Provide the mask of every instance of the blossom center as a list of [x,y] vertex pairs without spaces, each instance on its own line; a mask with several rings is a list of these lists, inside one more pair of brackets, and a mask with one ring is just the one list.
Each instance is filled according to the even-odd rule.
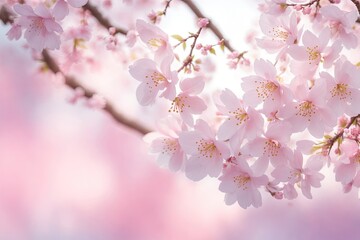
[[272,41],[273,40],[280,40],[285,42],[288,38],[290,34],[288,34],[290,33],[283,28],[284,27],[278,26],[277,27],[273,27],[271,31],[270,32],[273,37]]
[[159,38],[154,38],[147,41],[147,42],[150,47],[154,50],[156,50],[162,46],[163,46],[165,42],[163,42],[165,41]]
[[[213,141],[209,140],[206,140],[202,139],[196,142],[196,143],[198,147],[197,148],[198,152],[204,157],[209,158],[213,158],[217,153],[217,149]],[[221,153],[220,154],[221,156]]]
[[334,97],[338,96],[340,100],[344,100],[345,99],[349,96],[351,96],[351,91],[348,90],[348,84],[340,83],[333,87],[334,88],[330,91],[333,98]]
[[269,139],[265,142],[264,150],[264,154],[267,154],[268,157],[274,157],[278,155],[280,147],[280,144],[276,141]]
[[309,64],[312,64],[312,61],[318,60],[320,57],[320,53],[318,49],[320,47],[316,46],[314,47],[307,47],[306,50],[308,54],[308,58]]
[[35,17],[31,19],[31,23],[30,23],[28,31],[31,32],[33,32],[34,30],[35,33],[44,30],[42,29],[46,29],[44,25],[44,22],[42,18],[38,17]]
[[352,156],[351,156],[350,160],[354,162],[355,163],[360,164],[360,151],[359,150]]
[[238,188],[242,188],[244,190],[248,189],[248,186],[247,185],[251,180],[250,176],[246,175],[239,175],[234,177],[233,176],[233,181],[237,186]]
[[188,97],[186,96],[177,96],[172,102],[171,106],[169,110],[169,112],[181,113],[185,107],[190,107],[190,104],[186,105],[186,101]]
[[304,117],[308,117],[308,121],[310,121],[311,117],[316,113],[316,108],[314,104],[310,101],[306,101],[302,103],[301,103],[295,107],[298,111],[296,114],[298,116]]
[[302,174],[300,170],[296,169],[290,171],[290,176],[288,178],[289,180],[293,179],[296,183],[300,181],[301,181],[301,176]]
[[164,82],[167,82],[167,78],[160,73],[156,71],[155,71],[149,76],[150,75],[146,75],[145,78],[149,78],[150,77],[151,81],[152,81],[155,87],[159,87],[157,86]]
[[334,20],[333,20],[329,22],[329,25],[332,33],[334,34],[339,32],[341,28],[341,24],[342,25],[340,21]]
[[[232,114],[237,122],[236,125],[240,125],[247,121],[249,118],[248,114],[247,113],[243,108],[238,108],[234,111],[229,111],[229,114]],[[230,121],[230,118],[229,119]]]
[[[264,101],[265,100],[273,94],[273,92],[277,90],[278,88],[278,87],[275,83],[271,81],[261,82],[256,81],[254,82],[259,84],[258,85],[256,88],[257,96]],[[272,97],[272,100],[274,100],[274,97]]]
[[162,154],[167,154],[171,155],[175,153],[177,151],[178,147],[178,141],[175,139],[168,138],[163,140],[162,141],[163,145]]

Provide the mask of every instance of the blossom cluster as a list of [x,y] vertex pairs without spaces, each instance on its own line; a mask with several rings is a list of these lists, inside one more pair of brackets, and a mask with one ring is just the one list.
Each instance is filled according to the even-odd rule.
[[[127,37],[123,44],[130,48],[142,43],[149,53],[143,59],[133,54],[132,59],[136,58],[129,67],[129,73],[138,83],[136,97],[141,106],[150,106],[161,101],[166,103],[169,117],[159,122],[159,131],[148,134],[144,139],[150,143],[150,151],[158,156],[158,162],[174,171],[183,171],[190,180],[199,181],[209,176],[220,180],[219,190],[225,193],[225,204],[237,203],[243,208],[261,206],[264,193],[277,199],[295,199],[300,192],[311,200],[313,188],[319,188],[324,177],[321,171],[326,165],[333,167],[336,181],[342,184],[345,192],[360,188],[360,109],[357,105],[360,101],[360,10],[356,0],[327,1],[319,0],[265,0],[260,6],[259,28],[261,32],[255,40],[255,46],[252,50],[238,51],[229,46],[227,40],[221,38],[214,44],[201,42],[201,36],[205,30],[213,28],[212,21],[202,16],[197,20],[196,31],[191,31],[186,38],[177,34],[171,36],[156,25],[166,13],[172,0],[168,0],[164,11],[152,12],[148,15],[149,22],[137,18],[133,28],[123,33]],[[89,0],[66,0],[25,2],[8,0],[8,4],[16,16],[7,35],[9,39],[19,39],[24,35],[27,45],[38,53],[46,49],[60,49],[66,40],[71,40],[72,46],[63,50],[68,61],[61,68],[66,71],[72,63],[85,58],[80,48],[91,38],[85,10],[78,13],[79,26],[65,30],[63,22],[71,9],[85,7]],[[208,53],[215,55],[218,48],[225,52],[227,48],[228,68],[241,71],[245,65],[254,71],[238,80],[232,89],[220,89],[209,96],[211,85],[206,75],[206,64],[202,61]],[[123,31],[110,25],[102,16],[100,20],[108,35],[103,38],[107,51],[124,53],[117,34]],[[101,95],[94,94],[87,104],[91,107],[111,109]],[[79,88],[75,88],[75,95],[69,101],[74,103],[80,99],[92,95]],[[177,46],[182,46],[187,56],[182,57]],[[109,0],[102,5],[108,9],[113,5]],[[250,51],[262,53],[255,60]],[[128,5],[134,1],[123,1]],[[178,41],[174,45],[172,39]]]
[[[262,33],[256,41],[258,47],[266,51],[275,58],[275,63],[263,58],[254,59],[253,64],[254,73],[241,79],[241,84],[235,86],[244,93],[240,97],[229,89],[224,89],[214,97],[213,104],[201,94],[206,86],[204,76],[187,71],[182,72],[184,66],[191,64],[196,54],[204,54],[203,46],[199,42],[196,48],[192,47],[189,55],[178,70],[174,70],[176,49],[172,47],[168,35],[156,26],[138,20],[136,28],[140,39],[153,51],[154,58],[139,59],[130,66],[130,74],[141,83],[137,90],[137,97],[141,105],[154,104],[158,98],[169,99],[169,118],[160,132],[150,133],[145,139],[150,142],[151,152],[157,154],[159,163],[167,166],[173,171],[183,170],[188,178],[198,182],[208,176],[218,178],[220,182],[219,190],[225,193],[225,203],[230,204],[237,202],[243,209],[250,206],[259,207],[262,203],[261,189],[277,199],[295,199],[300,191],[307,198],[312,199],[312,188],[320,188],[324,175],[320,172],[325,165],[334,166],[336,180],[348,191],[353,187],[360,188],[360,157],[359,142],[360,126],[357,120],[359,116],[360,84],[359,53],[360,29],[356,22],[360,14],[352,3],[344,1],[340,4],[335,0],[320,4],[320,1],[289,3],[285,0],[267,1],[261,5],[262,14],[259,22]],[[229,66],[235,70],[237,64],[236,60],[244,56],[235,51],[231,56],[234,62]],[[203,26],[200,25],[199,33],[193,36],[195,44]],[[177,40],[182,41],[189,40],[176,36]]]

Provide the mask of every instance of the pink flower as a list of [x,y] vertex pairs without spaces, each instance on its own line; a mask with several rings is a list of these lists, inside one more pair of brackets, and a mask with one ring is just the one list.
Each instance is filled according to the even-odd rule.
[[253,169],[255,173],[259,174],[263,174],[267,170],[269,165],[270,160],[272,164],[275,167],[279,165],[284,164],[291,154],[291,149],[287,146],[289,142],[291,133],[291,127],[288,123],[284,122],[277,122],[269,125],[267,130],[263,137],[258,137],[253,140],[249,141],[244,147],[244,153],[245,153],[258,158],[253,165]]
[[346,48],[354,48],[357,46],[358,40],[352,29],[358,18],[359,14],[357,10],[350,12],[345,12],[341,10],[336,6],[332,5],[323,6],[320,10],[320,12],[327,21],[329,23],[332,35],[336,38],[339,38]]
[[186,130],[184,127],[181,127],[180,120],[173,118],[169,118],[164,122],[160,122],[160,132],[153,132],[148,134],[144,136],[144,140],[151,143],[150,148],[150,152],[158,155],[157,161],[160,166],[164,166],[168,167],[172,171],[177,171],[183,168],[186,158],[184,153],[180,146],[178,136],[181,131]]
[[312,198],[311,191],[311,187],[318,188],[322,186],[320,182],[324,179],[324,175],[319,172],[323,166],[323,162],[316,158],[309,159],[303,167],[303,157],[300,151],[295,150],[293,157],[289,158],[287,165],[280,165],[275,168],[271,175],[278,181],[287,183],[287,187],[284,190],[284,197],[291,199],[298,195],[292,192],[295,190],[294,185],[298,185],[301,189],[304,196],[310,199]]
[[150,49],[152,49],[155,53],[155,59],[156,61],[160,61],[165,58],[167,58],[170,56],[174,56],[172,49],[172,47],[169,42],[168,37],[168,35],[159,28],[146,22],[142,20],[137,20],[136,23],[136,28],[140,38],[148,47]]
[[179,85],[182,92],[177,95],[172,102],[169,112],[179,113],[184,122],[190,126],[193,126],[193,119],[192,114],[201,114],[207,107],[204,101],[199,97],[194,95],[198,94],[204,89],[205,83],[201,77],[195,77],[193,78],[188,78],[181,81]]
[[277,16],[262,14],[260,18],[260,26],[262,31],[266,38],[261,39],[257,39],[258,45],[266,50],[271,53],[280,52],[283,54],[287,47],[297,43],[299,34],[297,28],[297,18],[295,12],[290,15],[290,11],[278,17]]
[[59,49],[60,45],[60,38],[59,34],[63,32],[62,28],[57,21],[56,14],[61,10],[56,7],[51,11],[42,4],[37,5],[34,10],[30,5],[24,4],[15,4],[13,10],[21,16],[16,20],[16,23],[12,29],[10,29],[9,33],[11,38],[15,38],[19,37],[15,34],[15,36],[10,33],[15,30],[13,28],[19,28],[17,27],[25,28],[25,32],[24,36],[30,46],[36,50],[40,51],[45,48],[54,49]]
[[301,66],[296,66],[301,68],[301,69],[305,68],[309,71],[314,71],[317,69],[320,62],[323,61],[324,67],[330,67],[335,60],[339,57],[339,54],[342,48],[340,42],[334,42],[332,46],[327,46],[330,38],[330,31],[327,27],[320,33],[319,38],[309,31],[305,31],[303,35],[302,40],[304,46],[299,46],[295,45],[290,47],[288,52],[295,60],[305,63]]
[[325,131],[331,131],[336,124],[336,117],[333,112],[326,103],[326,95],[327,89],[322,86],[324,85],[317,83],[315,80],[315,84],[310,90],[304,85],[302,91],[298,90],[297,102],[291,103],[285,108],[280,111],[278,115],[281,117],[285,118],[286,121],[290,123],[293,132],[300,132],[307,128],[310,134],[317,138],[322,138]]
[[268,178],[266,175],[262,175],[258,176],[254,175],[253,170],[249,166],[245,159],[237,159],[234,165],[224,169],[222,176],[219,177],[220,182],[219,190],[226,193],[225,198],[225,203],[228,205],[232,205],[237,201],[240,206],[245,209],[251,205],[258,209],[262,204],[262,200],[259,188],[268,184]]
[[268,61],[261,59],[254,62],[254,68],[256,75],[245,77],[243,78],[243,82],[241,85],[245,93],[243,99],[246,104],[254,108],[263,102],[263,109],[265,113],[269,113],[278,110],[291,99],[291,92],[283,85],[279,82],[277,76],[276,69],[273,64]]
[[346,60],[341,62],[340,60],[335,63],[334,73],[334,77],[329,74],[325,72],[320,73],[321,78],[318,82],[322,85],[324,90],[327,89],[327,99],[329,99],[327,105],[331,106],[332,110],[337,114],[335,115],[346,114],[352,116],[359,114],[360,112],[358,105],[360,101],[360,80],[360,70],[355,67],[352,63]]
[[335,173],[336,181],[341,182],[344,186],[352,181],[353,181],[356,175],[359,171],[360,161],[360,152],[359,145],[356,141],[348,139],[345,139],[340,146],[340,151],[341,155],[338,162],[335,165],[334,171]]
[[258,135],[262,133],[263,129],[263,119],[257,111],[250,107],[246,107],[242,101],[243,100],[238,99],[234,93],[231,90],[227,89],[221,93],[220,98],[221,102],[225,105],[219,105],[217,106],[221,114],[227,117],[226,119],[219,128],[218,133],[219,139],[224,141],[230,139],[230,143],[233,148],[241,144],[242,140],[245,138],[250,140],[254,138]]
[[161,65],[159,70],[155,62],[150,59],[145,58],[143,59],[137,60],[134,64],[129,67],[129,72],[133,78],[141,82],[136,92],[137,98],[140,104],[145,106],[154,103],[159,91],[163,90],[159,97],[164,97],[172,101],[175,98],[176,92],[175,86],[178,81],[177,75],[177,71],[171,71],[170,68],[171,63],[170,59],[164,59]]
[[226,159],[229,155],[229,150],[227,146],[224,142],[216,140],[215,131],[209,127],[209,126],[204,120],[198,119],[194,127],[194,131],[184,132],[180,133],[179,140],[181,146],[184,152],[190,156],[186,164],[185,169],[186,176],[194,181],[198,181],[202,179],[207,175],[214,177],[218,177],[222,169],[223,163],[223,159]]

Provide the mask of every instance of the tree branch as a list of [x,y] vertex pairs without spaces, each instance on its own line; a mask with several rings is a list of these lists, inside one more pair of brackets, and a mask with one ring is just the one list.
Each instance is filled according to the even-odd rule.
[[[55,74],[59,72],[63,74],[65,79],[65,83],[69,88],[74,89],[80,88],[84,90],[84,96],[89,99],[93,97],[97,93],[85,87],[74,78],[66,75],[62,73],[59,67],[53,58],[49,54],[46,50],[43,50],[42,55],[44,62],[51,71]],[[131,120],[125,117],[124,115],[117,111],[113,105],[107,101],[103,109],[106,112],[117,122],[144,135],[150,132],[151,130],[142,125]],[[13,16],[9,10],[3,5],[0,10],[0,19],[4,24],[13,23]]]
[[100,24],[107,29],[109,29],[112,27],[116,28],[115,29],[115,33],[117,34],[117,33],[125,35],[127,34],[127,30],[118,27],[114,27],[107,18],[103,16],[101,12],[94,6],[89,2],[81,8],[85,9],[83,10],[88,10],[92,15],[95,19],[96,18],[99,23]]
[[[356,6],[359,13],[360,15],[360,1],[358,0],[351,0],[352,2],[352,4],[353,2],[355,6]],[[360,18],[359,16],[356,22],[359,23],[360,23]]]
[[[46,50],[43,50],[42,54],[43,58],[43,60],[51,71],[56,74],[60,72],[64,75],[65,79],[65,84],[70,88],[76,90],[74,89],[80,88],[84,90],[84,96],[89,99],[93,97],[93,96],[97,93],[86,88],[82,85],[74,78],[66,75],[62,73],[59,67],[56,63],[55,61],[49,54]],[[106,102],[105,107],[102,109],[105,111],[117,122],[132,129],[133,129],[142,134],[146,134],[150,132],[150,130],[140,124],[133,121],[132,121],[124,116],[124,115],[117,111],[113,105],[107,101]]]

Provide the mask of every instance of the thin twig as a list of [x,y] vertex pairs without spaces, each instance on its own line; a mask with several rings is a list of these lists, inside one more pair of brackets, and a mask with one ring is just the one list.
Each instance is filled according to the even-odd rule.
[[[235,50],[230,44],[228,40],[227,40],[219,29],[213,22],[214,21],[210,21],[210,22],[207,26],[218,38],[220,40],[224,39],[225,40],[224,45],[229,51],[234,52]],[[207,18],[193,2],[192,0],[180,0],[185,3],[198,18]]]
[[173,1],[171,0],[167,0],[166,3],[164,10],[162,11],[162,15],[164,15],[165,16],[167,11],[169,7],[171,2]]
[[194,49],[196,45],[197,40],[202,30],[202,28],[200,28],[197,32],[197,33],[193,35],[194,39],[193,43],[192,43],[190,51],[188,55],[184,61],[182,66],[177,70],[177,72],[181,72],[184,68],[191,64],[194,57],[192,54]]
[[327,143],[329,149],[328,152],[329,154],[334,144],[339,138],[343,137],[344,131],[345,129],[349,129],[355,122],[360,116],[360,113],[359,115],[351,117],[350,120],[346,126],[333,137],[330,139],[329,139]]
[[114,27],[106,17],[104,17],[102,13],[94,6],[89,2],[81,8],[85,9],[83,10],[88,10],[92,15],[95,19],[96,18],[99,23],[100,24],[107,29],[110,29],[111,27],[115,28],[115,32],[116,34],[119,33],[125,35],[127,34],[127,30],[118,27]]

